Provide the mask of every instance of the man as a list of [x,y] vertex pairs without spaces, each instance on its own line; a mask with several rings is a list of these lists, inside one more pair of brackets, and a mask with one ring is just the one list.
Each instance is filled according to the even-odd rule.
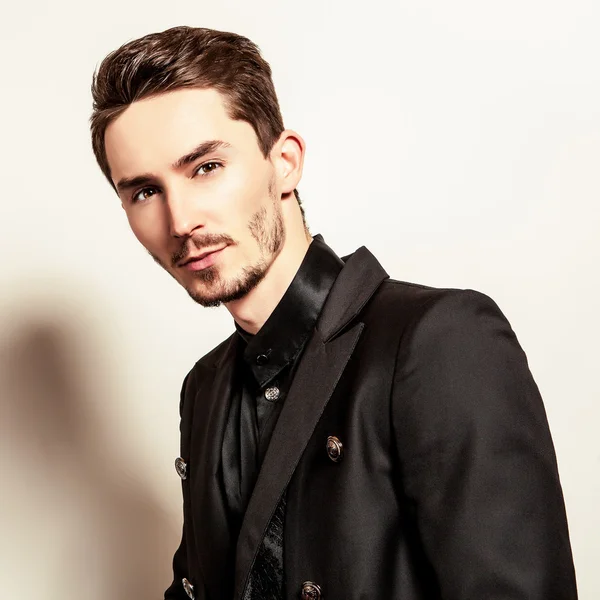
[[92,144],[101,169],[118,194],[134,234],[156,260],[203,306],[225,305],[235,320],[236,332],[196,363],[185,379],[181,395],[181,455],[175,463],[183,485],[184,519],[182,542],[174,557],[174,579],[164,598],[229,599],[483,599],[572,600],[577,596],[565,511],[553,447],[541,399],[513,330],[493,301],[478,292],[433,288],[391,280],[372,254],[363,247],[341,260],[320,236],[310,237],[296,189],[302,174],[305,145],[299,134],[284,128],[268,65],[252,42],[232,33],[180,27],[131,41],[105,58],[93,80]]

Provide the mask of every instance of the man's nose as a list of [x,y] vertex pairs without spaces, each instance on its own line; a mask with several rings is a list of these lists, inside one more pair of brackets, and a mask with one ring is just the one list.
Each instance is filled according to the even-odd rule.
[[205,226],[205,218],[203,212],[199,207],[198,198],[194,199],[192,196],[181,191],[175,191],[168,194],[166,205],[168,213],[171,235],[176,238],[183,238],[188,236],[195,230]]

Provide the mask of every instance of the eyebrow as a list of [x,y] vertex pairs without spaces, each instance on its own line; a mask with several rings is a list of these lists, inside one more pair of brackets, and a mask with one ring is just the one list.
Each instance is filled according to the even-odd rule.
[[[176,160],[170,167],[174,170],[179,170],[188,165],[217,150],[231,147],[229,143],[219,140],[210,140],[201,143],[195,149]],[[121,179],[117,182],[116,187],[118,192],[123,192],[135,187],[142,185],[146,185],[153,182],[156,178],[151,174],[148,173],[128,178],[126,177]]]
[[223,148],[229,148],[231,144],[220,140],[210,140],[202,143],[189,153],[179,158],[176,162],[172,164],[172,169],[178,170],[201,158],[206,155]]

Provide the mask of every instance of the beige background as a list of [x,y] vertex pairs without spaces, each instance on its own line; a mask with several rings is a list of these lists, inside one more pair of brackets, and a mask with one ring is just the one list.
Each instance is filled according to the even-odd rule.
[[52,600],[129,600],[162,598],[180,529],[180,485],[172,464],[178,452],[178,397],[181,380],[194,361],[233,330],[227,311],[198,308],[149,258],[130,233],[119,203],[94,163],[88,133],[90,74],[104,55],[128,39],[180,23],[234,30],[255,39],[271,62],[287,125],[303,133],[309,148],[301,190],[313,234],[319,232],[342,255],[365,243],[394,277],[438,286],[471,287],[488,293],[499,303],[519,336],[544,397],[557,451],[569,516],[581,598],[598,599],[600,472],[598,353],[600,137],[600,4],[595,0],[543,0],[391,2],[178,1],[34,2],[2,7],[1,66],[0,207],[0,597]]

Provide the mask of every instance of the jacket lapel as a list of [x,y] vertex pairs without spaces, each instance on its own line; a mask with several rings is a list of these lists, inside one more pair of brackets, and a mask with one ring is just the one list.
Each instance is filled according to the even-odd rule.
[[193,426],[191,457],[197,457],[197,461],[191,468],[190,480],[194,519],[194,531],[203,579],[211,599],[219,599],[226,596],[224,589],[227,584],[225,576],[227,563],[233,559],[229,527],[220,473],[222,444],[230,404],[235,383],[234,379],[238,337],[235,333],[229,340],[222,358],[206,372],[196,393]]
[[357,344],[364,324],[354,319],[388,275],[370,252],[363,247],[350,257],[336,280],[321,314],[316,329],[305,350],[274,431],[243,521],[237,546],[234,599],[242,597],[253,564],[266,530],[278,503],[289,482],[315,428]]

